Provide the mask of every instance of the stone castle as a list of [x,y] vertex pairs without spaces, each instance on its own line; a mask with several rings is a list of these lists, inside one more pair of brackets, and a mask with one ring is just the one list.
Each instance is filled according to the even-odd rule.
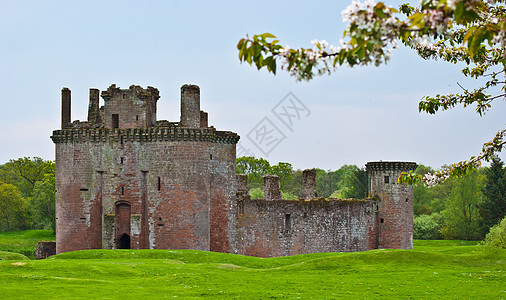
[[299,199],[281,200],[279,177],[270,175],[264,177],[264,199],[249,199],[247,175],[236,175],[236,147],[239,137],[236,133],[217,130],[208,124],[208,114],[200,109],[200,88],[194,85],[182,85],[181,90],[181,115],[179,123],[156,119],[157,102],[160,97],[157,88],[133,86],[126,90],[112,85],[101,93],[105,105],[99,106],[99,89],[90,89],[88,120],[71,122],[71,91],[64,87],[62,91],[62,122],[60,130],[55,130],[51,137],[56,146],[56,253],[88,249],[192,249],[232,253],[264,257],[281,256],[315,252],[360,251],[379,248],[412,249],[413,187],[396,183],[401,172],[415,169],[416,164],[411,162],[369,162],[366,166],[369,176],[369,192],[372,197],[365,199],[326,199],[316,197],[316,174],[314,170],[305,170]]

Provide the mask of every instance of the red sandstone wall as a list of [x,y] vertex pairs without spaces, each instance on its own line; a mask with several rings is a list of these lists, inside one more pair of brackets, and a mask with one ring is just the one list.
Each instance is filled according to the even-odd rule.
[[56,197],[57,253],[75,250],[76,249],[94,249],[102,247],[101,234],[101,210],[99,180],[100,175],[94,172],[93,168],[89,163],[92,159],[94,155],[93,149],[89,149],[86,144],[74,143],[56,145],[56,158],[60,163],[56,165]]
[[[131,213],[130,226],[131,248],[188,249],[211,250],[211,236],[214,251],[230,252],[229,234],[230,228],[234,228],[234,220],[229,213],[235,198],[235,144],[217,143],[202,141],[166,141],[154,139],[145,142],[131,138],[119,138],[120,129],[104,135],[102,139],[92,139],[84,133],[70,141],[57,143],[57,227],[58,253],[72,250],[96,248],[116,248],[121,229],[117,228],[116,207],[117,202],[129,204]],[[215,225],[211,234],[210,222]],[[84,188],[88,191],[79,191]]]
[[236,149],[235,144],[219,144],[217,143],[213,145],[211,153],[211,181],[210,190],[211,196],[210,219],[210,250],[218,252],[232,252],[235,247],[235,225],[236,221],[235,216],[236,198],[235,200],[236,182],[236,166],[235,162],[236,156]]
[[[152,143],[149,147],[152,156],[145,161],[149,163],[148,221],[150,230],[149,242],[150,248],[163,249],[188,249],[209,250],[209,225],[210,191],[209,166],[210,162],[210,145],[206,142],[180,142],[162,142]],[[157,179],[160,175],[161,179],[161,191],[157,190]]]
[[369,229],[373,226],[375,219],[374,200],[337,200],[327,201],[322,199],[309,201],[297,200],[290,201],[284,200],[266,201],[262,199],[241,201],[238,210],[237,232],[238,248],[238,254],[264,257],[283,256],[307,253],[344,251],[362,251],[370,249],[370,234]]

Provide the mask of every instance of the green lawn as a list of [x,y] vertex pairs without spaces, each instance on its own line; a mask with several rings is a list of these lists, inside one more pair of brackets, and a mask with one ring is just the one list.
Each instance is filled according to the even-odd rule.
[[415,250],[377,250],[355,253],[325,253],[276,258],[261,258],[188,250],[94,250],[66,253],[44,260],[34,261],[20,260],[0,261],[0,290],[3,298],[76,298],[129,299],[150,298],[244,298],[257,299],[280,298],[306,299],[353,298],[417,298],[447,298],[466,299],[479,298],[506,299],[506,250],[484,248],[472,242],[450,241],[415,241]]
[[55,241],[55,235],[51,231],[47,230],[27,230],[25,231],[20,231],[0,232],[0,251],[16,252],[25,255],[30,258],[34,259],[35,257],[36,246],[38,241]]

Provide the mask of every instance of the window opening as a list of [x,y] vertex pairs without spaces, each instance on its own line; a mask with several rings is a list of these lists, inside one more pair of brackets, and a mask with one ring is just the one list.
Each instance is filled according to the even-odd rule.
[[113,129],[118,128],[119,128],[119,114],[112,114],[112,127]]
[[161,189],[161,177],[157,177],[157,190],[160,191]]
[[124,195],[124,187],[121,187],[121,195]]
[[382,217],[380,220],[381,223],[384,223],[384,219]]
[[384,176],[384,183],[387,184],[389,183],[389,176]]
[[285,229],[288,230],[291,228],[291,214],[285,214]]

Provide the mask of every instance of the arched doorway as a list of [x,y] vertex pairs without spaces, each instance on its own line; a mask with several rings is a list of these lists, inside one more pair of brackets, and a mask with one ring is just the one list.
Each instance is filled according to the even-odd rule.
[[130,249],[130,237],[129,235],[125,233],[120,237],[118,245],[118,249]]
[[116,203],[115,226],[115,243],[116,249],[130,249],[131,247],[130,227],[131,207],[129,202],[125,201],[119,201]]

